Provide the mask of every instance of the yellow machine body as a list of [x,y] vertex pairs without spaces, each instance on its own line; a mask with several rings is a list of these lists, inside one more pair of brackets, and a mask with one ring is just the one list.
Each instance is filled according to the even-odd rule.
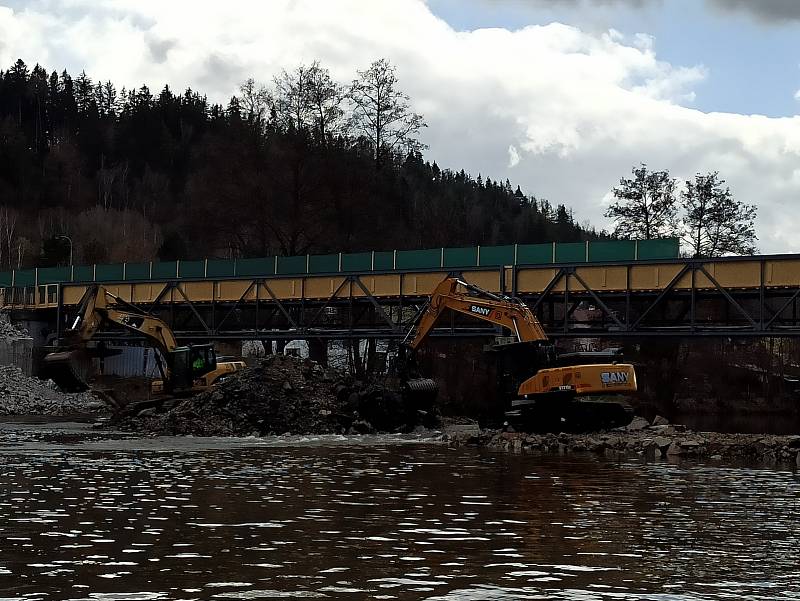
[[542,369],[521,384],[518,391],[518,395],[523,398],[529,398],[533,395],[558,391],[572,391],[576,395],[631,394],[637,391],[636,373],[632,364],[587,364],[562,367]]
[[[217,384],[222,381],[231,374],[244,369],[247,364],[243,361],[223,361],[217,363],[216,369],[200,377],[193,379],[192,392],[197,393],[202,392]],[[152,381],[151,386],[151,393],[155,395],[164,393],[165,391],[163,379],[157,379]]]

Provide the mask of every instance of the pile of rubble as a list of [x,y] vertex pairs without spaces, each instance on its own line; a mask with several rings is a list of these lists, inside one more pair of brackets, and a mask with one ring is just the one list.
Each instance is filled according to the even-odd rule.
[[315,362],[282,355],[272,355],[264,359],[256,366],[236,373],[210,390],[186,399],[170,399],[160,406],[129,410],[119,417],[116,426],[122,429],[157,434],[213,436],[235,436],[281,434],[329,434],[386,432],[408,430],[416,425],[417,415],[406,410],[401,395],[383,386],[356,381],[324,368]]
[[30,335],[28,331],[20,326],[16,326],[11,322],[7,313],[3,312],[0,315],[0,339],[5,340],[16,340],[26,338],[30,338]]
[[13,366],[0,366],[0,415],[50,415],[59,416],[90,413],[98,413],[106,410],[106,404],[91,393],[62,393],[52,381],[44,381],[37,378],[27,377],[20,368]]
[[444,432],[443,441],[452,446],[476,446],[503,451],[565,454],[587,452],[603,455],[615,459],[638,456],[651,460],[689,458],[718,460],[792,464],[800,466],[800,436],[786,436],[755,434],[729,434],[710,432],[693,432],[681,425],[669,424],[665,418],[657,417],[652,422],[637,416],[629,426],[606,432],[582,434],[531,434],[493,430],[481,430],[476,427],[455,427]]

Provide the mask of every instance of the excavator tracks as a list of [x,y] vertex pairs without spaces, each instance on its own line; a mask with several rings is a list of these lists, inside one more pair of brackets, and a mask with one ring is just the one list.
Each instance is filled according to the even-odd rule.
[[633,410],[626,397],[620,395],[598,396],[576,396],[567,392],[556,391],[539,395],[534,399],[518,399],[512,402],[511,409],[505,412],[506,420],[515,430],[529,432],[587,432],[605,430],[628,425],[633,417]]

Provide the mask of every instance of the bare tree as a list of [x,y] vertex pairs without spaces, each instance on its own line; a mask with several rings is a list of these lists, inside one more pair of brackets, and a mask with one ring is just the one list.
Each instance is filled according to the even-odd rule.
[[617,200],[608,207],[605,216],[612,219],[615,223],[614,234],[625,238],[650,239],[670,236],[675,234],[677,227],[677,205],[675,192],[676,182],[669,175],[668,171],[649,171],[643,163],[640,167],[632,169],[633,179],[620,179],[620,185],[612,191]]
[[253,78],[250,78],[240,85],[240,100],[241,106],[245,113],[247,119],[256,124],[262,124],[265,122],[272,100],[271,96],[265,86],[257,84]]
[[324,143],[328,135],[335,133],[340,125],[344,112],[341,107],[343,99],[343,90],[341,85],[333,81],[328,70],[320,66],[319,62],[315,61],[308,70],[307,93],[307,103],[313,108],[315,132],[319,135],[319,139]]
[[32,246],[31,241],[24,237],[20,237],[15,241],[16,251],[16,263],[13,267],[17,269],[21,269],[25,260],[26,255]]
[[417,138],[419,131],[427,126],[422,115],[415,113],[411,110],[409,96],[396,88],[398,81],[395,73],[395,69],[387,59],[378,59],[366,71],[358,71],[359,78],[352,82],[348,95],[354,109],[351,120],[353,128],[368,140],[374,148],[376,163],[380,167],[382,154],[391,154],[403,146],[407,151],[420,150],[425,147]]
[[274,78],[274,106],[279,123],[285,127],[291,127],[298,131],[311,128],[314,121],[314,115],[313,108],[309,101],[309,91],[311,84],[311,67],[301,64],[290,72],[283,70],[280,75]]
[[[6,251],[6,262],[9,267],[13,267],[14,258],[17,250],[17,232],[18,210],[3,205],[0,209],[0,235],[3,239],[0,243],[0,248],[4,247]],[[0,250],[0,259],[2,259],[2,250]],[[21,262],[17,261],[18,265]]]

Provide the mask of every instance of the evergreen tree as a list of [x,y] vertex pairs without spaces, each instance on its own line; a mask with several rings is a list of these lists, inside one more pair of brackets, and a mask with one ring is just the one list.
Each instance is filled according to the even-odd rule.
[[620,237],[646,240],[674,235],[677,228],[677,202],[675,190],[675,180],[670,177],[668,171],[649,171],[646,164],[632,169],[633,178],[621,178],[619,187],[612,190],[616,201],[609,206],[605,214],[615,222],[614,235]]

